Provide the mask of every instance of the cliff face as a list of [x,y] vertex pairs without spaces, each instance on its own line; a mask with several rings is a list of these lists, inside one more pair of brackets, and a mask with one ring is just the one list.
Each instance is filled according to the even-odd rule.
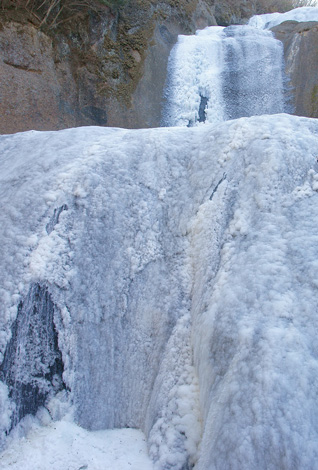
[[159,125],[161,100],[168,56],[178,34],[194,33],[196,29],[215,24],[211,2],[203,0],[190,0],[176,1],[164,0],[160,2],[134,0],[115,14],[108,6],[97,12],[87,12],[64,26],[42,32],[27,17],[18,22],[0,12],[0,71],[1,91],[0,114],[5,117],[0,123],[0,133],[11,133],[30,129],[51,130],[84,125],[102,125],[132,127],[153,127]]
[[272,29],[276,37],[283,42],[284,48],[286,75],[290,78],[291,92],[294,108],[294,114],[302,116],[313,117],[318,118],[318,64],[317,60],[318,42],[318,22],[310,22],[300,23],[292,21],[287,21],[277,26]]
[[[126,6],[116,11],[104,6],[97,10],[81,10],[78,15],[69,21],[55,27],[42,27],[31,17],[21,11],[0,9],[0,116],[0,133],[12,133],[31,129],[42,130],[56,130],[69,127],[88,125],[113,126],[135,128],[159,126],[163,90],[169,53],[179,34],[190,34],[208,25],[221,24],[240,22],[255,13],[252,2],[235,2],[228,0],[160,0],[131,0]],[[286,22],[272,29],[277,38],[284,42],[286,69],[291,83],[295,114],[318,118],[318,64],[316,60],[318,45],[318,23]]]

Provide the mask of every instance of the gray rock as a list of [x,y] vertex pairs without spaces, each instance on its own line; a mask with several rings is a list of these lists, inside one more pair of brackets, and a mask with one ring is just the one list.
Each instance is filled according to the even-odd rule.
[[318,118],[318,63],[317,59],[318,45],[318,22],[307,22],[301,23],[293,21],[287,21],[271,29],[276,38],[282,41],[284,45],[285,67],[286,73],[290,80],[291,90],[294,108],[294,114],[302,116],[313,117]]

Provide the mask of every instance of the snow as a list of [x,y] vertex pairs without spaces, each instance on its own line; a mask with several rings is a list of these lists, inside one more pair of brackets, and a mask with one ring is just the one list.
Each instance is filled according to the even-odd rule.
[[13,470],[41,470],[45,469],[56,470],[66,469],[73,470],[153,470],[153,465],[148,456],[145,435],[140,431],[131,429],[109,430],[90,432],[67,420],[52,422],[49,417],[42,417],[42,421],[46,421],[46,425],[34,422],[24,437],[19,439],[13,439],[10,447],[1,454],[1,468]]
[[248,25],[256,28],[263,29],[269,29],[282,23],[286,21],[308,22],[311,21],[318,21],[318,7],[300,7],[289,11],[285,13],[277,13],[258,15],[254,16],[249,20]]
[[[2,468],[60,468],[64,461],[67,468],[104,468],[109,457],[109,468],[151,468],[141,429],[146,437],[149,455],[156,470],[181,469],[194,463],[196,470],[228,469],[317,469],[318,408],[316,397],[318,386],[317,302],[318,150],[318,121],[282,114],[246,118],[191,128],[179,127],[132,131],[102,128],[82,128],[53,132],[32,132],[0,137],[1,225],[0,257],[2,354],[10,335],[10,323],[15,317],[19,303],[34,283],[48,286],[55,309],[55,319],[64,365],[63,379],[67,386],[62,403],[58,405],[52,388],[45,405],[52,417],[37,423],[37,417],[7,438],[1,458]],[[5,385],[1,385],[2,432],[7,428],[14,403],[9,403]],[[108,428],[135,428],[134,430],[104,431]],[[67,417],[70,406],[74,417]]]

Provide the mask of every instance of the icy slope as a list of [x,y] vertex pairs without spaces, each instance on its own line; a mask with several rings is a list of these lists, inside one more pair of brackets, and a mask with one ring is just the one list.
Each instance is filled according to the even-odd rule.
[[[73,406],[75,422],[86,428],[137,427],[147,434],[149,452],[158,470],[181,469],[196,463],[196,469],[317,469],[318,384],[317,297],[318,156],[318,124],[315,120],[279,115],[239,119],[214,126],[131,131],[101,128],[82,128],[49,133],[32,132],[0,137],[1,239],[1,350],[12,371],[2,367],[2,378],[13,389],[20,381],[27,390],[41,390],[52,417],[59,419],[65,398]],[[49,375],[53,365],[43,351],[43,341],[24,323],[10,342],[10,325],[20,311],[40,311],[33,285],[45,287],[58,336],[58,346],[63,362],[63,375],[58,383],[57,373]],[[2,383],[0,388],[2,430],[8,429],[10,416],[16,414]],[[27,333],[31,347],[18,348]],[[16,366],[18,360],[24,363],[23,371]]]

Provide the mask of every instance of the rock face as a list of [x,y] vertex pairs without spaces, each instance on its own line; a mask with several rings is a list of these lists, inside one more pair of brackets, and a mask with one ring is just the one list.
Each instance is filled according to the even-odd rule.
[[277,26],[272,29],[277,39],[281,40],[284,44],[285,66],[287,75],[290,79],[291,90],[293,98],[294,114],[302,116],[313,117],[318,118],[318,64],[317,60],[318,42],[318,22],[306,22],[302,23],[291,21],[287,21]]
[[68,127],[82,121],[83,124],[89,124],[89,120],[85,119],[85,115],[81,118],[76,101],[76,84],[72,74],[70,66],[66,64],[56,64],[54,57],[54,51],[52,41],[48,36],[37,30],[32,26],[15,23],[7,23],[0,33],[1,64],[0,69],[1,92],[0,111],[2,117],[0,127],[0,133],[12,133],[28,129],[47,130]]
[[171,48],[177,39],[177,35],[194,33],[196,29],[215,24],[212,7],[206,0],[185,0],[177,2],[164,1],[159,2],[131,0],[130,4],[115,14],[107,7],[98,12],[87,12],[62,28],[41,30],[25,18],[18,22],[0,12],[0,73],[1,89],[0,114],[5,117],[0,124],[0,133],[12,133],[31,129],[42,130],[53,130],[82,125],[122,126],[130,128],[159,126],[160,120],[161,97],[165,81],[166,65]]

